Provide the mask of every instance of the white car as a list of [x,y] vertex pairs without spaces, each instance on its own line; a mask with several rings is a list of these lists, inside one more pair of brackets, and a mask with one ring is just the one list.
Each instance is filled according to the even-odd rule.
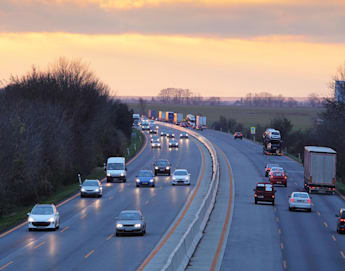
[[151,143],[151,147],[153,148],[157,148],[155,147],[160,148],[161,146],[161,144],[159,139],[154,139]]
[[173,139],[169,141],[169,148],[178,148],[179,146],[178,142],[174,139]]
[[304,209],[310,212],[312,207],[311,199],[308,193],[304,192],[293,192],[289,198],[289,210],[291,211],[297,209]]
[[30,231],[34,229],[51,229],[55,230],[59,228],[60,224],[60,216],[54,204],[36,204],[30,213],[28,213],[28,230]]
[[87,179],[81,184],[80,195],[82,197],[89,196],[93,196],[102,197],[103,188],[102,187],[101,182],[97,179],[92,179],[94,180],[88,179]]
[[179,139],[184,139],[182,138],[188,139],[189,137],[188,133],[184,132],[182,133],[181,133],[179,137],[181,138]]
[[184,169],[176,169],[173,174],[172,177],[172,185],[181,184],[191,185],[190,184],[190,173],[188,173],[188,170]]

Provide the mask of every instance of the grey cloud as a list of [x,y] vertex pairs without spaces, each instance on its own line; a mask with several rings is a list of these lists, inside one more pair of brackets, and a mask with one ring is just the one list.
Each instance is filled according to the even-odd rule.
[[17,5],[8,0],[2,0],[0,4],[0,32],[63,32],[89,34],[111,34],[132,33],[174,35],[207,36],[223,38],[251,38],[274,35],[303,36],[311,41],[326,42],[345,42],[345,9],[336,5],[315,4],[291,5],[272,4],[258,5],[238,5],[208,8],[204,6],[189,4],[166,4],[155,7],[150,7],[128,10],[104,10],[95,5],[91,4],[83,8],[74,4],[63,5],[55,4]]

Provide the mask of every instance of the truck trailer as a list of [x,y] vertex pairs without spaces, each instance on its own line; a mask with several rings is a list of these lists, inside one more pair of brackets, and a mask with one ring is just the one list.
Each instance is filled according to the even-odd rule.
[[183,113],[174,113],[174,124],[179,125],[183,120]]
[[304,186],[308,193],[317,192],[321,192],[334,194],[335,190],[336,174],[336,151],[330,148],[326,147],[309,146],[305,146],[304,151]]
[[198,129],[200,129],[201,130],[206,128],[206,116],[198,116],[200,115],[196,116],[196,124],[195,128]]
[[165,121],[171,123],[175,122],[174,121],[174,112],[166,112],[166,116]]
[[148,111],[148,118],[152,120],[156,120],[158,115],[156,110],[150,109]]

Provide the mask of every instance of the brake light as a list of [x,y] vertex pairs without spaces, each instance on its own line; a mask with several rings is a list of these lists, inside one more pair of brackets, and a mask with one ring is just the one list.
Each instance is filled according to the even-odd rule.
[[311,201],[309,198],[307,201],[310,205]]
[[285,176],[285,179],[287,179],[287,176]]
[[254,196],[257,197],[257,194],[255,192]]
[[272,198],[275,198],[274,194],[273,196],[272,194]]
[[295,201],[293,197],[292,199],[291,197],[290,202],[294,203],[294,201]]
[[345,222],[345,219],[340,219],[340,222]]

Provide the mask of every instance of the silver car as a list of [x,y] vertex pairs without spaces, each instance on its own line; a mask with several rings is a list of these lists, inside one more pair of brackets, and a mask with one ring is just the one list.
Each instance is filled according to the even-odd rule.
[[173,174],[172,177],[172,185],[183,184],[190,185],[190,175],[186,169],[176,169]]
[[188,139],[189,137],[188,133],[184,132],[182,133],[181,133],[179,137],[181,138],[179,139],[184,139],[182,138]]
[[293,192],[289,198],[289,209],[290,211],[298,209],[303,209],[308,211],[311,212],[312,208],[311,210],[312,206],[311,199],[308,193],[304,192]]
[[28,230],[30,231],[36,229],[52,229],[54,230],[59,229],[60,223],[60,216],[54,204],[36,204],[30,213],[28,213]]
[[121,212],[118,218],[117,217],[115,235],[119,236],[123,234],[139,234],[143,236],[146,232],[146,224],[144,220],[144,218],[140,210],[126,210],[125,211],[121,211]]
[[154,148],[161,148],[161,144],[159,139],[153,139],[151,143],[151,147]]
[[89,196],[93,196],[102,197],[103,188],[99,180],[95,179],[96,180],[86,179],[81,186],[80,193],[81,197]]

